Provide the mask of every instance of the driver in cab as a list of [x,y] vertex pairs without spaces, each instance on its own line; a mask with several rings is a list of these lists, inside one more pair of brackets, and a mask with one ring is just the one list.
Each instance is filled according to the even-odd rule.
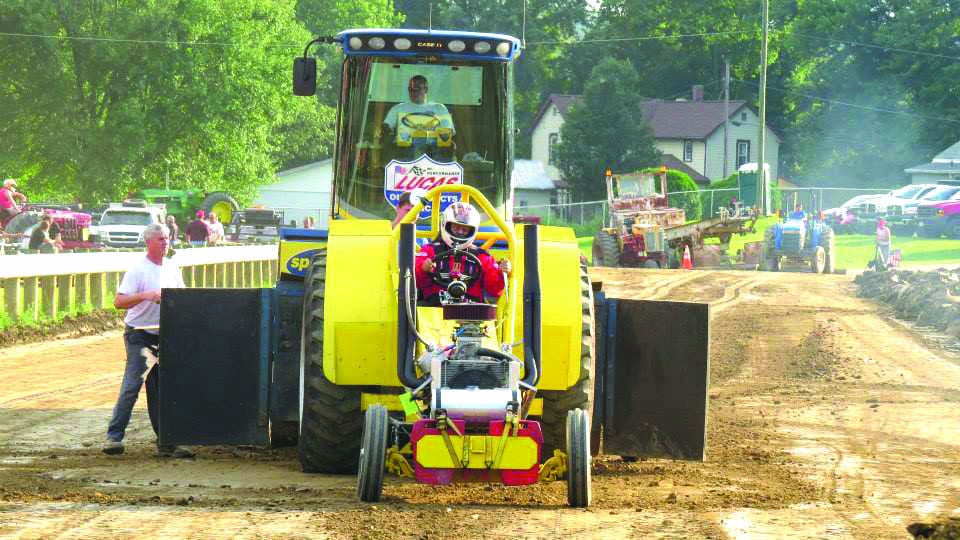
[[480,223],[480,213],[469,203],[457,202],[445,209],[441,216],[441,229],[439,238],[421,248],[415,259],[416,282],[422,306],[439,306],[441,293],[446,291],[449,284],[460,280],[466,287],[466,299],[476,302],[484,302],[486,298],[495,300],[502,294],[505,287],[504,273],[509,276],[512,271],[510,260],[504,259],[497,262],[487,251],[473,245]]
[[439,148],[450,149],[455,132],[450,112],[442,103],[430,102],[427,97],[429,88],[427,80],[423,75],[414,75],[408,82],[408,91],[409,101],[394,105],[388,112],[383,123],[391,135],[395,145],[403,149],[408,148],[412,150],[412,159],[424,154],[430,155],[432,150]]

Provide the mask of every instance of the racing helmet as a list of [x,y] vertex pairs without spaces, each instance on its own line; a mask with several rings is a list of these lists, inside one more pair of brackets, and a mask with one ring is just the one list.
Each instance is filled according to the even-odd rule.
[[[472,204],[461,202],[456,202],[447,207],[441,215],[441,236],[445,244],[451,248],[466,248],[472,245],[480,224],[480,214]],[[455,231],[454,228],[463,230]]]

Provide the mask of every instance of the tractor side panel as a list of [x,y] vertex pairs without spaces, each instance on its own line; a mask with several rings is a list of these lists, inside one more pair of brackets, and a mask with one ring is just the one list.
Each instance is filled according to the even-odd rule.
[[[541,376],[538,388],[542,390],[565,390],[577,382],[579,375],[582,322],[579,267],[580,261],[580,251],[572,229],[563,227],[540,226],[539,237],[542,342],[541,349]],[[518,242],[517,264],[512,272],[518,287],[518,315],[515,325],[514,341],[520,341],[523,335],[522,284],[524,251],[522,226],[517,226],[516,235]],[[523,358],[523,347],[517,346],[512,352]],[[493,256],[499,258],[503,255],[493,252]]]
[[266,445],[268,441],[268,411],[270,344],[270,289],[166,289],[161,307],[160,440],[162,445],[181,444],[191,445],[236,444]]
[[705,459],[705,442],[709,372],[709,304],[638,300],[609,299],[598,303],[599,308],[605,311],[600,317],[603,341],[597,369],[599,373],[597,404],[603,409],[597,413],[604,423],[604,453],[617,455],[700,460]]
[[401,386],[397,374],[397,323],[396,276],[391,275],[389,261],[396,258],[396,246],[390,246],[391,224],[384,220],[332,220],[328,238],[324,314],[324,373],[329,380],[341,385],[362,385]]

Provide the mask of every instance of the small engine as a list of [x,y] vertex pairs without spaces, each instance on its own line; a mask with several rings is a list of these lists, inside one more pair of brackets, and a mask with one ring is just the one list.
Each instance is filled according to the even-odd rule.
[[446,350],[425,353],[419,360],[421,370],[433,375],[431,386],[431,410],[443,409],[450,418],[461,419],[471,424],[504,419],[508,404],[521,402],[521,396],[519,387],[521,362],[511,354],[488,350],[480,347],[484,336],[482,322],[465,322],[457,329],[454,345]]

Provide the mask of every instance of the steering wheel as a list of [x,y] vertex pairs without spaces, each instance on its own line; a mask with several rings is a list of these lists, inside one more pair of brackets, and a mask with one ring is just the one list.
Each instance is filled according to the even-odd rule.
[[413,112],[405,115],[401,118],[401,123],[405,126],[412,129],[425,130],[433,131],[440,123],[440,119],[435,114],[427,112]]
[[[453,281],[458,280],[450,276],[444,277],[437,271],[442,260],[459,255],[463,255],[467,259],[476,264],[478,269],[482,269],[482,263],[475,254],[463,249],[457,248],[450,248],[452,249],[435,254],[431,260],[434,266],[434,270],[431,274],[431,280],[436,284],[446,290]],[[462,274],[465,279],[458,279],[468,285],[474,280],[474,276]]]

